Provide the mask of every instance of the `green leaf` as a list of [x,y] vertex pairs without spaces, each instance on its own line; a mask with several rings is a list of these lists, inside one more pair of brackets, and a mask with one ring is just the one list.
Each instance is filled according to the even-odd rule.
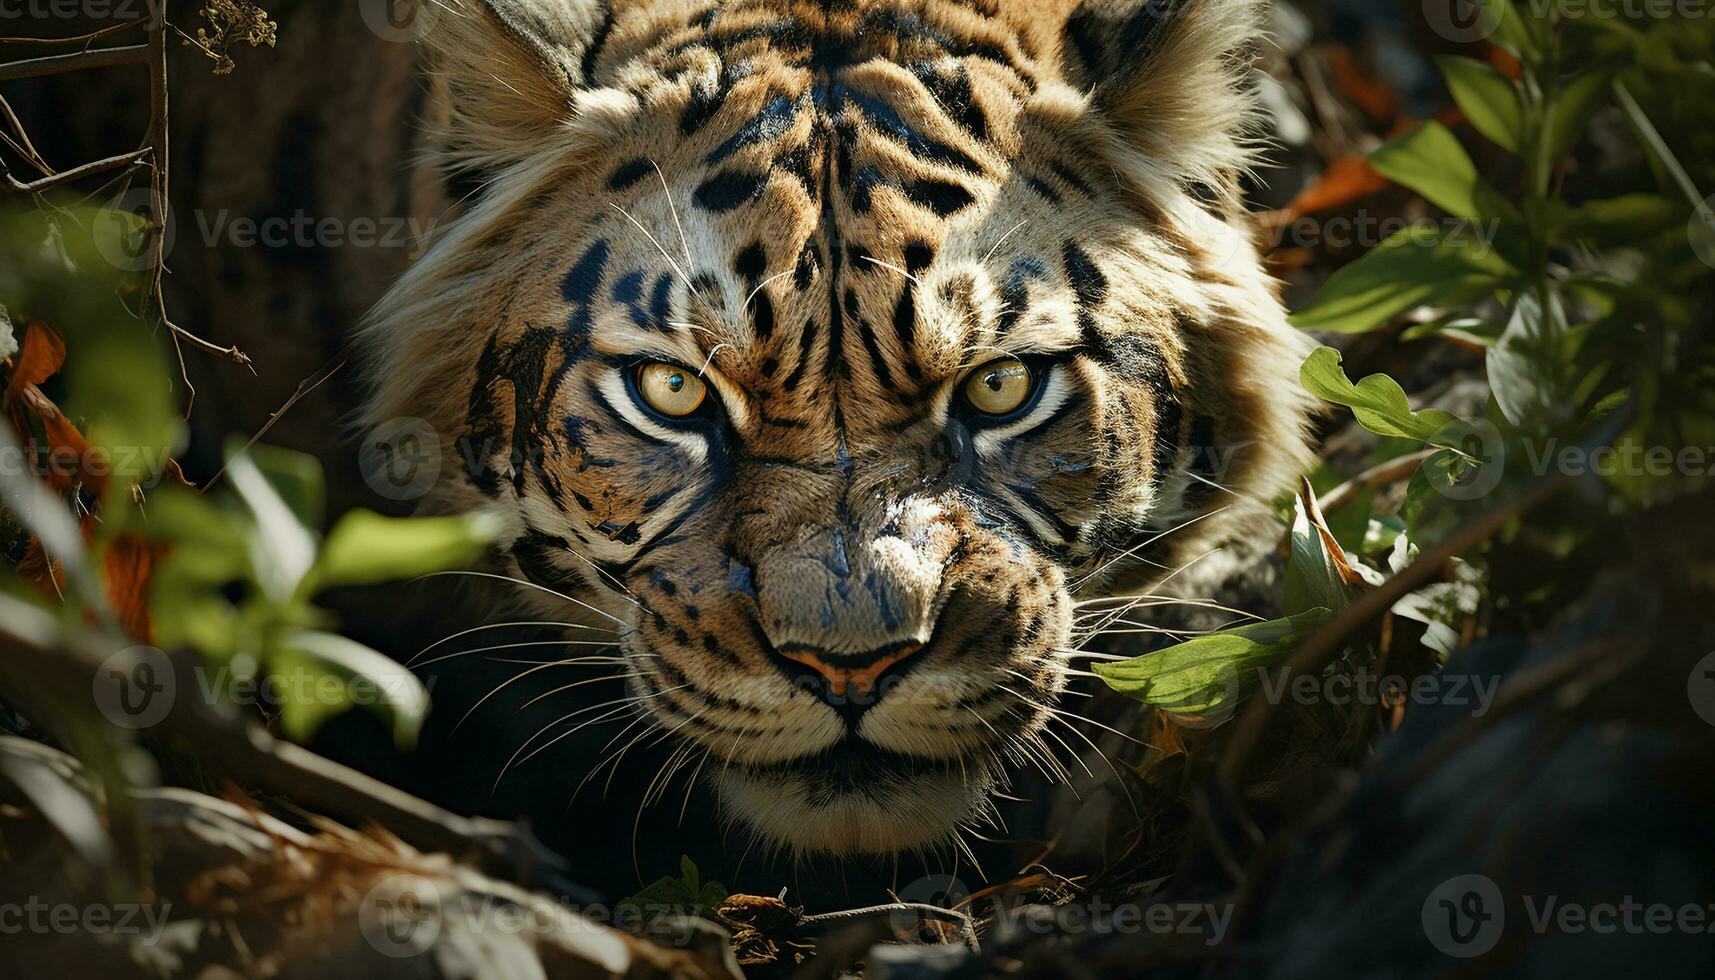
[[1332,613],[1320,607],[1278,620],[1242,626],[1209,634],[1130,660],[1095,664],[1093,670],[1115,691],[1190,721],[1230,711],[1260,670],[1271,667],[1288,656],[1301,639],[1321,626]]
[[402,748],[414,744],[429,707],[428,693],[416,676],[398,662],[362,644],[337,634],[311,630],[290,630],[281,635],[267,666],[282,682],[286,696],[282,705],[282,726],[292,740],[305,743],[325,721],[355,705],[372,708],[391,720],[395,740]]
[[171,455],[182,446],[186,432],[170,381],[168,356],[143,322],[125,315],[112,318],[107,330],[97,333],[82,331],[68,340],[68,355],[65,370],[67,392],[64,407],[70,417],[86,419],[89,443],[99,450],[114,493],[129,494],[129,486],[161,473]]
[[1403,596],[1389,608],[1394,615],[1423,624],[1426,628],[1421,642],[1444,659],[1459,650],[1463,625],[1477,613],[1481,597],[1471,575],[1466,570],[1457,581],[1434,583]]
[[218,662],[230,659],[240,648],[241,622],[236,609],[220,594],[209,592],[203,585],[175,572],[173,560],[169,559],[155,574],[151,583],[150,610],[155,629],[155,642],[166,648],[188,647]]
[[1479,176],[1474,163],[1451,131],[1438,122],[1429,122],[1387,143],[1370,154],[1369,160],[1384,176],[1416,192],[1449,214],[1471,220],[1499,218],[1516,223],[1521,219],[1518,209]]
[[1535,290],[1521,293],[1502,337],[1487,351],[1486,366],[1491,393],[1505,418],[1519,429],[1537,429],[1562,416],[1569,405],[1562,395],[1569,357],[1566,314],[1557,292],[1549,289],[1546,306]]
[[1450,235],[1431,226],[1416,226],[1400,231],[1356,261],[1335,272],[1308,305],[1290,318],[1299,329],[1352,333],[1365,332],[1385,324],[1400,315],[1422,305],[1459,306],[1470,304],[1516,281],[1517,273],[1492,245],[1472,235]]
[[242,548],[245,540],[245,524],[241,517],[216,503],[213,499],[187,487],[168,485],[149,493],[142,508],[115,508],[106,521],[116,529],[143,533],[151,540],[174,545],[175,551],[191,546],[230,554]]
[[1399,335],[1400,342],[1410,342],[1437,336],[1460,340],[1483,348],[1493,344],[1503,330],[1503,325],[1483,318],[1470,316],[1464,313],[1452,313],[1403,329]]
[[1585,241],[1598,248],[1620,246],[1646,239],[1672,228],[1684,227],[1686,219],[1681,206],[1661,195],[1648,193],[1634,193],[1606,199],[1592,200],[1569,210],[1562,220],[1560,231],[1565,236]]
[[258,582],[269,595],[280,601],[289,600],[312,565],[316,549],[315,540],[299,515],[304,509],[301,483],[296,485],[300,501],[298,509],[289,505],[276,488],[275,480],[266,476],[255,460],[269,454],[257,455],[254,448],[230,457],[224,477],[254,518],[248,532],[249,549]]
[[697,867],[688,856],[681,855],[680,877],[665,876],[647,885],[634,895],[620,901],[616,907],[623,912],[650,920],[669,914],[698,915],[711,918],[713,912],[731,893],[719,882],[702,882]]
[[1523,105],[1514,82],[1485,62],[1463,56],[1443,56],[1436,59],[1456,103],[1474,127],[1494,143],[1515,154],[1519,152],[1525,128]]
[[[1533,13],[1522,13],[1507,0],[1478,0],[1485,6],[1485,14],[1495,26],[1490,38],[1497,45],[1526,60],[1534,60],[1540,47],[1537,38],[1539,24],[1532,20]],[[1527,11],[1535,9],[1533,5],[1526,4]]]
[[411,578],[432,572],[464,566],[479,556],[500,530],[498,516],[480,513],[453,517],[415,518],[389,518],[361,508],[345,515],[330,533],[303,587],[302,591]]
[[1451,430],[1459,420],[1452,413],[1431,409],[1413,412],[1403,389],[1386,374],[1372,374],[1353,385],[1341,368],[1342,354],[1334,348],[1322,347],[1312,353],[1301,368],[1300,381],[1308,391],[1326,400],[1350,408],[1361,425],[1375,434],[1411,439],[1426,444],[1459,449],[1459,444]]
[[1294,519],[1288,535],[1289,552],[1284,575],[1282,607],[1289,615],[1319,608],[1338,612],[1348,605],[1362,579],[1353,569],[1322,514],[1313,491],[1307,481],[1301,481],[1299,493],[1294,502]]
[[1435,542],[1458,523],[1457,505],[1484,496],[1468,492],[1471,482],[1483,479],[1482,468],[1490,464],[1470,453],[1448,450],[1434,453],[1420,466],[1409,481],[1400,513],[1406,524],[1411,541],[1422,544]]
[[244,450],[284,504],[303,526],[313,531],[321,529],[325,506],[325,489],[321,465],[313,455],[256,443]]
[[1590,116],[1608,93],[1612,74],[1606,70],[1593,70],[1569,82],[1549,104],[1543,124],[1543,151],[1550,162],[1561,160],[1570,152],[1582,133]]

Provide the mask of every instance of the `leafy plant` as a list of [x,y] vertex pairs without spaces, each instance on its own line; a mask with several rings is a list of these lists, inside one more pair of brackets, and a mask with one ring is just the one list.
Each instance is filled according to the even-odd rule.
[[[0,293],[27,326],[5,376],[6,444],[16,441],[28,466],[1,474],[6,523],[20,529],[9,547],[26,581],[13,584],[72,613],[88,609],[98,623],[113,621],[138,642],[197,651],[208,665],[225,670],[231,693],[266,678],[277,683],[281,729],[294,740],[307,741],[325,720],[351,707],[350,696],[361,685],[402,744],[413,741],[428,707],[427,693],[413,674],[387,657],[338,634],[331,616],[314,603],[327,589],[407,578],[466,564],[481,553],[496,529],[487,515],[397,520],[359,509],[344,515],[322,539],[324,493],[319,465],[309,456],[260,445],[231,450],[218,490],[206,494],[184,481],[172,456],[184,445],[185,428],[173,399],[168,357],[157,337],[119,301],[139,294],[143,277],[112,260],[139,229],[112,213],[75,209],[19,214],[0,226]],[[65,629],[73,634],[84,627],[77,615],[67,615]]]
[[[1351,381],[1333,347],[1314,351],[1300,371],[1305,389],[1350,411],[1359,425],[1379,437],[1376,463],[1405,458],[1409,483],[1398,513],[1372,513],[1373,489],[1347,494],[1338,522],[1325,520],[1308,485],[1292,504],[1283,606],[1292,618],[1228,629],[1096,670],[1112,687],[1172,713],[1195,718],[1231,702],[1241,674],[1283,662],[1316,621],[1311,609],[1339,613],[1348,598],[1399,574],[1419,551],[1492,509],[1502,511],[1545,480],[1588,477],[1612,514],[1687,493],[1708,482],[1708,467],[1571,467],[1556,453],[1607,451],[1613,459],[1674,457],[1682,449],[1715,446],[1715,348],[1698,321],[1715,279],[1715,213],[1702,194],[1715,185],[1715,160],[1703,115],[1715,91],[1715,30],[1706,18],[1594,16],[1581,5],[1487,2],[1491,58],[1443,57],[1437,62],[1463,118],[1504,164],[1478,164],[1453,128],[1428,121],[1377,148],[1368,161],[1382,176],[1415,192],[1444,216],[1399,232],[1335,273],[1292,321],[1302,329],[1356,335],[1393,328],[1408,313],[1418,322],[1399,337],[1406,343],[1448,342],[1481,350],[1492,401],[1484,418],[1412,407],[1401,384],[1382,373]],[[1433,582],[1390,604],[1389,613],[1424,626],[1419,642],[1443,658],[1478,632],[1495,538],[1482,537]],[[1595,543],[1601,531],[1584,522],[1543,514],[1499,523],[1506,532],[1562,556]],[[1533,602],[1554,592],[1543,586],[1506,598],[1507,615],[1528,618]],[[1347,643],[1347,657],[1369,657],[1377,638],[1369,633]],[[1702,152],[1675,154],[1674,142]],[[1600,153],[1588,136],[1605,133]],[[1339,477],[1317,474],[1326,488]]]
[[[411,672],[388,657],[334,632],[332,620],[312,603],[317,595],[330,588],[409,578],[468,563],[480,554],[497,529],[490,515],[396,519],[359,509],[345,514],[319,542],[323,492],[319,467],[309,456],[258,446],[232,453],[224,475],[233,492],[218,500],[184,488],[168,488],[152,496],[148,508],[129,512],[136,523],[127,529],[166,547],[167,556],[154,576],[151,604],[161,645],[196,649],[211,663],[229,667],[240,682],[262,672],[283,680],[282,689],[299,695],[282,700],[280,722],[288,737],[305,742],[326,719],[350,707],[345,698],[355,682],[377,693],[376,706],[390,718],[397,741],[413,742],[427,710],[427,693]],[[324,674],[339,679],[339,684],[316,684]]]
[[634,895],[620,901],[617,908],[621,913],[647,920],[670,914],[712,917],[712,913],[731,893],[719,882],[701,880],[699,870],[689,856],[681,855],[680,876],[664,876],[647,885]]

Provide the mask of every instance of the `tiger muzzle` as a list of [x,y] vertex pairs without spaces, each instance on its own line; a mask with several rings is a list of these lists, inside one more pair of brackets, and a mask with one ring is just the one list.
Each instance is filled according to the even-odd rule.
[[755,568],[763,631],[772,647],[773,660],[800,689],[813,692],[852,723],[914,665],[930,644],[939,610],[942,558],[925,552],[921,535],[916,546],[899,537],[861,535],[860,528],[830,527],[809,534],[763,558]]

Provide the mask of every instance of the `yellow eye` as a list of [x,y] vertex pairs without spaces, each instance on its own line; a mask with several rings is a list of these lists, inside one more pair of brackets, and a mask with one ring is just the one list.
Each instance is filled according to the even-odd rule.
[[971,374],[964,386],[965,399],[977,410],[988,415],[1004,416],[1017,410],[1028,399],[1033,387],[1032,372],[1025,364],[1014,358],[1003,358],[984,365]]
[[653,361],[638,368],[637,385],[640,396],[649,407],[666,416],[679,418],[691,415],[701,407],[707,397],[707,388],[703,381],[686,369],[676,365]]

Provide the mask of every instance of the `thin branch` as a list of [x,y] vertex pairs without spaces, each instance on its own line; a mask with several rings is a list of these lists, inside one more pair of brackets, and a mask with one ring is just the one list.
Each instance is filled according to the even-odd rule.
[[21,144],[21,156],[32,165],[36,167],[45,175],[53,175],[56,171],[35,148],[26,130],[21,121],[4,97],[0,95],[0,113],[16,134],[18,140]]
[[149,45],[133,45],[48,56],[0,64],[0,81],[9,81],[65,73],[71,71],[148,63],[150,54]]
[[175,337],[202,351],[225,359],[245,367],[252,367],[252,360],[236,346],[222,348],[198,336],[170,321],[163,320]]
[[1422,463],[1442,449],[1438,447],[1405,455],[1376,465],[1337,487],[1320,500],[1319,504],[1324,513],[1332,512],[1350,503],[1359,493],[1391,484],[1412,476]]
[[[243,450],[247,451],[266,435],[289,410],[346,366],[348,357],[341,355],[310,376],[300,381],[296,389],[278,409],[273,412],[263,426],[255,432],[245,444]],[[201,488],[205,493],[221,479],[225,471],[224,465]]]
[[5,190],[16,193],[41,193],[88,176],[139,164],[154,152],[152,146],[91,162],[27,183],[21,182],[7,173]]
[[81,35],[66,37],[12,37],[0,38],[0,43],[7,44],[51,46],[50,45],[87,44],[105,37],[124,32],[149,23],[147,18],[139,18],[134,20],[114,25]]

